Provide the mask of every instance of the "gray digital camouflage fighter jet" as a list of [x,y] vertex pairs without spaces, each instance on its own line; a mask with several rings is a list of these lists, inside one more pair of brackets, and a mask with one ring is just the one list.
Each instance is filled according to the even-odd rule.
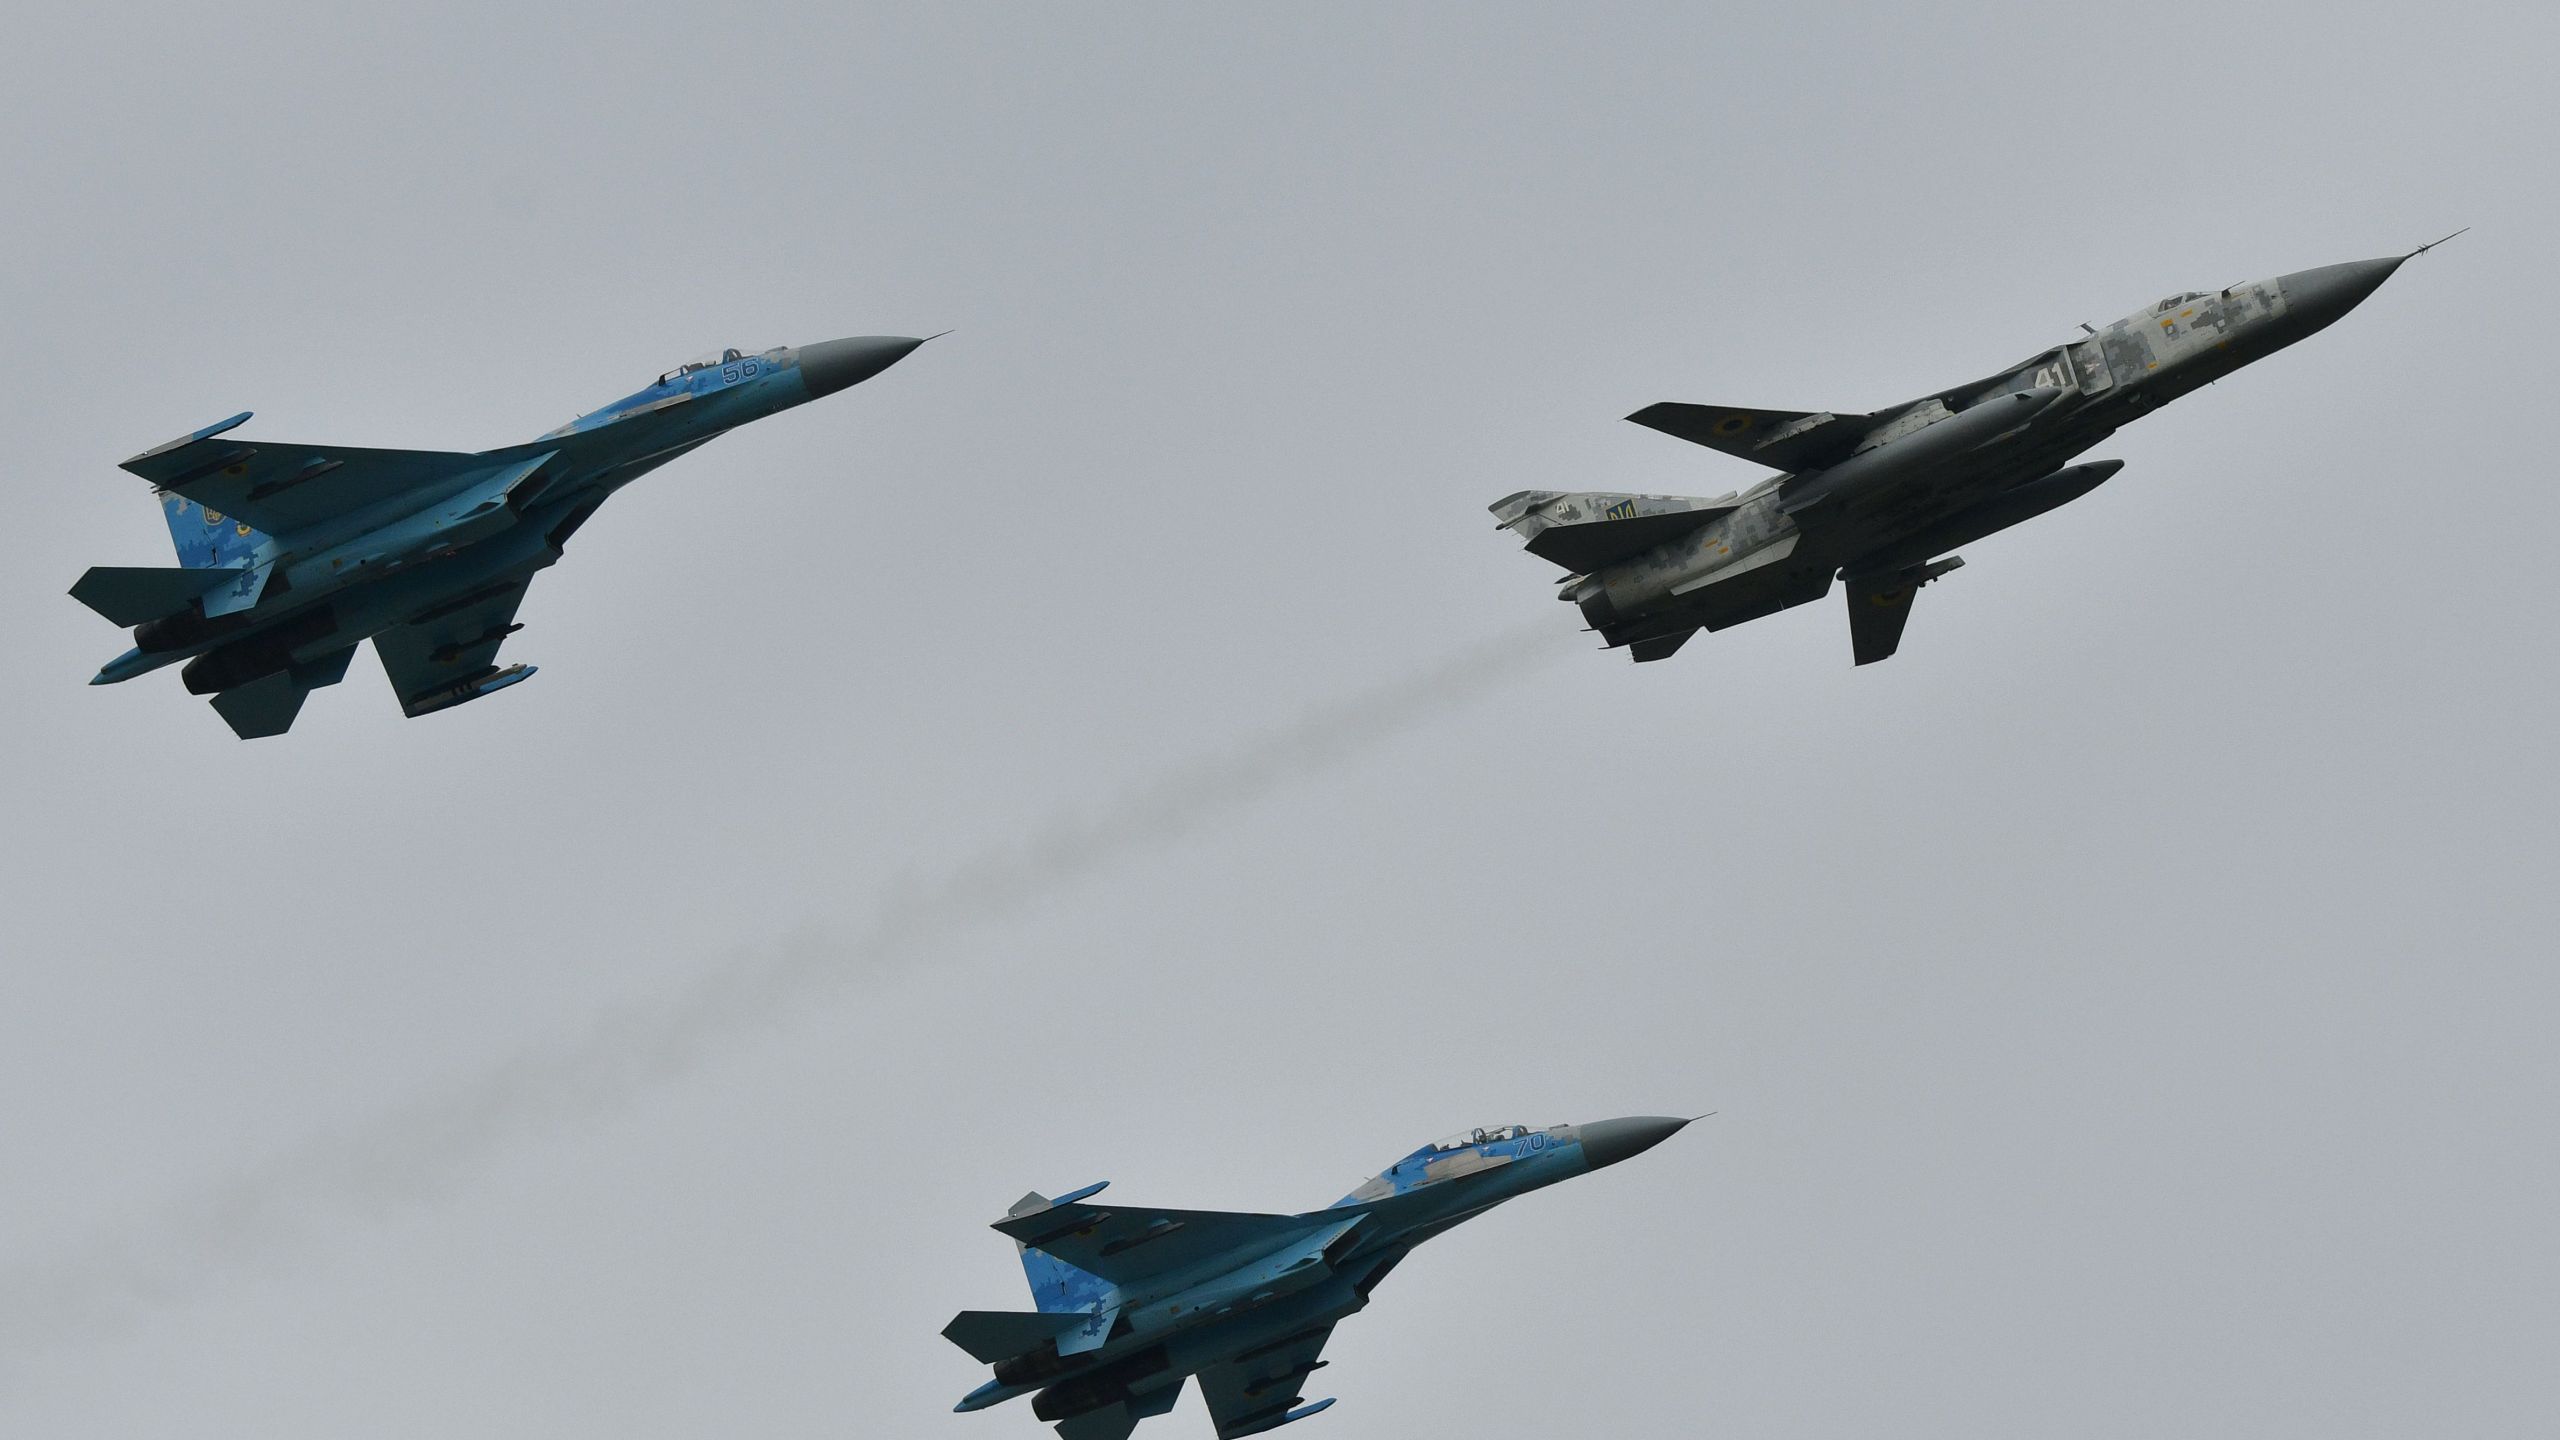
[[1035,1391],[1034,1412],[1068,1440],[1125,1440],[1141,1418],[1168,1413],[1194,1373],[1221,1440],[1264,1432],[1320,1412],[1333,1401],[1301,1405],[1301,1389],[1338,1321],[1364,1308],[1374,1287],[1418,1244],[1520,1194],[1616,1163],[1659,1144],[1690,1122],[1670,1117],[1629,1117],[1536,1130],[1516,1125],[1476,1129],[1419,1148],[1326,1209],[1295,1215],[1154,1209],[1086,1204],[1100,1183],[1052,1199],[1028,1194],[994,1228],[1016,1241],[1038,1309],[1031,1312],[962,1311],[941,1333],[995,1371],[954,1408],[972,1412]]
[[1667,659],[1698,629],[1717,630],[1824,597],[1835,577],[1845,582],[1855,663],[1880,661],[1897,650],[1915,591],[1964,563],[1949,552],[2087,494],[2122,467],[2117,461],[2063,465],[2155,408],[2327,327],[2367,297],[2404,262],[2441,241],[2397,257],[2338,264],[2232,286],[2213,294],[2182,292],[2003,372],[1870,414],[1801,413],[1662,402],[1631,414],[1632,421],[1785,473],[1716,499],[1613,493],[1519,491],[1490,506],[1503,528],[1521,532],[1529,551],[1568,570],[1558,598],[1577,604],[1591,628],[1639,662]]

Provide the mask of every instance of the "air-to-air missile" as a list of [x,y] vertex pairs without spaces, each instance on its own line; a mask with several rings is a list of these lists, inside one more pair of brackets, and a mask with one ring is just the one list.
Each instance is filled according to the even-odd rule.
[[115,624],[134,628],[134,647],[103,667],[91,683],[113,684],[181,661],[187,690],[213,696],[212,705],[243,739],[284,733],[310,690],[340,681],[357,646],[370,637],[406,715],[417,717],[483,697],[532,676],[535,667],[493,663],[534,574],[559,560],[570,536],[621,486],[738,426],[861,383],[924,343],[908,337],[856,337],[748,354],[730,348],[663,372],[653,384],[529,443],[474,454],[373,449],[230,438],[247,411],[145,452],[122,466],[154,484],[182,564],[177,567],[92,567],[70,593]]
[[1492,505],[1501,527],[1521,533],[1529,551],[1566,569],[1558,597],[1579,607],[1590,628],[1638,662],[1666,659],[1699,629],[1718,630],[1824,597],[1836,578],[1845,583],[1855,663],[1879,661],[1896,652],[1915,591],[1964,563],[1950,552],[2087,494],[2122,467],[2113,460],[2065,466],[2129,421],[2333,324],[2429,244],[2402,256],[2321,267],[2207,292],[2183,292],[1994,375],[1868,414],[1806,413],[1662,402],[1629,415],[1634,422],[1783,472],[1744,490],[1710,499],[1624,493],[1521,491]]
[[1221,1440],[1260,1433],[1314,1415],[1333,1401],[1303,1402],[1302,1389],[1336,1323],[1367,1306],[1374,1287],[1418,1244],[1521,1194],[1616,1163],[1659,1144],[1690,1122],[1669,1117],[1630,1117],[1534,1130],[1516,1124],[1471,1130],[1417,1149],[1326,1209],[1295,1215],[1154,1209],[1089,1203],[1101,1183],[1058,1196],[1027,1195],[992,1227],[1015,1240],[1038,1309],[1028,1312],[964,1311],[941,1332],[995,1373],[954,1408],[971,1412],[1031,1393],[1035,1414],[1067,1440],[1125,1440],[1141,1418],[1168,1413],[1194,1374]]

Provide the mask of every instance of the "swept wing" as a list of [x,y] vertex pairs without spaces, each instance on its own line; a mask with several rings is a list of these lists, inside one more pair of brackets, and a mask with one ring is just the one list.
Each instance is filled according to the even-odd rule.
[[1305,1378],[1327,1363],[1318,1358],[1334,1327],[1329,1321],[1254,1348],[1197,1372],[1202,1393],[1221,1440],[1232,1440],[1266,1431],[1313,1413],[1332,1403],[1329,1399],[1298,1409]]
[[495,657],[506,636],[519,628],[512,620],[528,589],[533,573],[529,571],[504,577],[437,606],[406,623],[375,634],[372,643],[407,716],[416,717],[466,698],[471,686],[495,674]]
[[1822,468],[1848,456],[1872,425],[1875,417],[1865,414],[1796,412],[1662,402],[1629,414],[1627,420],[1782,472]]
[[502,468],[506,461],[466,453],[363,448],[228,438],[227,431],[249,417],[245,414],[131,458],[121,466],[164,490],[185,496],[207,510],[235,518],[269,535],[283,534],[396,500],[426,501],[480,473]]
[[1271,1250],[1340,1222],[1340,1217],[1310,1217],[1242,1212],[1192,1211],[1068,1203],[997,1221],[991,1227],[1026,1245],[1123,1288],[1254,1247]]

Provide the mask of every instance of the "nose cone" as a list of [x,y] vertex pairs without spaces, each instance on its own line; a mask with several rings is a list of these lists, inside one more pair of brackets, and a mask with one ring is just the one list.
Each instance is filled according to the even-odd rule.
[[798,353],[800,370],[811,399],[832,394],[875,376],[919,347],[924,339],[895,336],[866,336],[823,341],[801,347]]
[[1656,1146],[1690,1123],[1688,1119],[1656,1116],[1633,1116],[1590,1122],[1579,1127],[1579,1134],[1588,1167],[1595,1170],[1619,1162]]
[[2286,317],[2301,334],[2308,334],[2326,327],[2357,306],[2395,272],[2407,256],[2331,265],[2285,275],[2279,280],[2285,298]]

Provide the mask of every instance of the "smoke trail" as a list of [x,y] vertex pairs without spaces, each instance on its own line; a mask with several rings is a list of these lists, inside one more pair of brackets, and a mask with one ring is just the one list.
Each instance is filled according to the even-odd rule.
[[1294,724],[1169,772],[1083,817],[1059,817],[1018,843],[985,852],[937,879],[886,894],[872,923],[849,936],[807,933],[727,959],[670,1000],[613,1010],[569,1042],[522,1053],[453,1088],[384,1113],[365,1124],[317,1138],[179,1203],[149,1231],[105,1237],[77,1254],[14,1265],[0,1275],[0,1364],[48,1344],[109,1336],[156,1307],[183,1300],[226,1271],[279,1266],[294,1242],[328,1219],[412,1208],[452,1188],[506,1145],[625,1109],[730,1043],[883,970],[915,959],[935,941],[1047,897],[1068,883],[1232,814],[1289,783],[1310,778],[1475,697],[1562,651],[1561,635],[1546,624],[1477,646],[1426,672],[1314,711]]

